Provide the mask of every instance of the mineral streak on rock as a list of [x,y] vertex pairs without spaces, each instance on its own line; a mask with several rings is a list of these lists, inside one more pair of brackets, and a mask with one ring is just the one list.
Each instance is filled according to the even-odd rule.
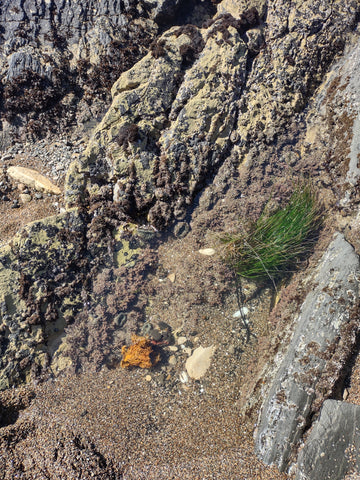
[[[294,335],[264,402],[261,413],[256,439],[256,450],[260,458],[267,464],[275,464],[282,470],[286,469],[292,450],[296,445],[308,423],[317,391],[317,386],[327,363],[331,360],[335,348],[330,348],[333,344],[337,345],[342,329],[348,325],[353,329],[358,327],[351,325],[351,309],[356,306],[359,299],[359,287],[360,265],[359,258],[351,245],[346,242],[342,234],[338,234],[328,248],[315,272],[309,292],[301,308],[300,314],[297,320]],[[346,342],[355,342],[357,336],[350,336]],[[334,378],[337,378],[338,372],[333,372]],[[332,381],[329,375],[328,382]]]

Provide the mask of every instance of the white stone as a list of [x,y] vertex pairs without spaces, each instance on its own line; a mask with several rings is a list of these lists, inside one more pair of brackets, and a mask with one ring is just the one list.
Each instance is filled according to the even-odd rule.
[[176,357],[174,356],[176,355],[171,355],[169,358],[168,363],[169,361],[169,365],[176,365],[177,361]]
[[31,195],[22,193],[22,194],[19,195],[20,201],[24,204],[25,204],[30,202],[32,198]]
[[183,370],[179,376],[180,381],[183,383],[187,383],[188,381],[188,374],[184,371]]
[[233,318],[239,318],[243,316],[245,316],[249,313],[249,309],[246,307],[242,307],[241,309],[237,311],[233,314]]

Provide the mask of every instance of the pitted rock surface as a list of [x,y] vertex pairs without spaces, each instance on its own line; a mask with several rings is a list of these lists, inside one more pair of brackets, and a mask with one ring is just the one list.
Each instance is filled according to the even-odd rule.
[[[3,1],[0,12],[1,40],[0,70],[2,79],[0,91],[2,115],[2,125],[9,130],[8,120],[14,133],[43,136],[44,120],[53,131],[59,131],[59,121],[64,128],[70,121],[85,124],[102,115],[109,98],[109,89],[120,73],[129,68],[148,51],[149,46],[158,33],[160,22],[172,22],[181,17],[185,18],[183,1],[149,2],[102,0],[98,2],[81,1],[35,0],[26,1]],[[186,7],[188,16],[198,7],[205,14],[214,10],[210,3],[194,2],[190,7]]]

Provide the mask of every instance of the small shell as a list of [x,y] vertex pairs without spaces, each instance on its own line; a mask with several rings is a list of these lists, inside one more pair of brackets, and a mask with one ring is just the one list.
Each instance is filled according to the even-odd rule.
[[204,248],[206,249],[201,249],[200,248],[199,253],[203,255],[210,256],[214,255],[216,253],[215,249],[211,248]]
[[184,371],[182,371],[179,376],[180,381],[183,383],[187,383],[188,381],[188,376],[186,372]]

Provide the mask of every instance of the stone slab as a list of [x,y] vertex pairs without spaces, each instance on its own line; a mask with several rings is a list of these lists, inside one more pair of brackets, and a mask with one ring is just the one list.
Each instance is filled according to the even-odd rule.
[[308,423],[312,404],[316,395],[316,385],[322,375],[329,353],[329,347],[339,335],[342,327],[350,321],[352,307],[358,302],[360,269],[359,258],[352,247],[344,238],[343,234],[337,234],[320,261],[309,286],[309,290],[297,320],[293,337],[263,404],[256,440],[256,453],[267,464],[276,464],[281,471],[287,468],[291,452],[296,445]]

